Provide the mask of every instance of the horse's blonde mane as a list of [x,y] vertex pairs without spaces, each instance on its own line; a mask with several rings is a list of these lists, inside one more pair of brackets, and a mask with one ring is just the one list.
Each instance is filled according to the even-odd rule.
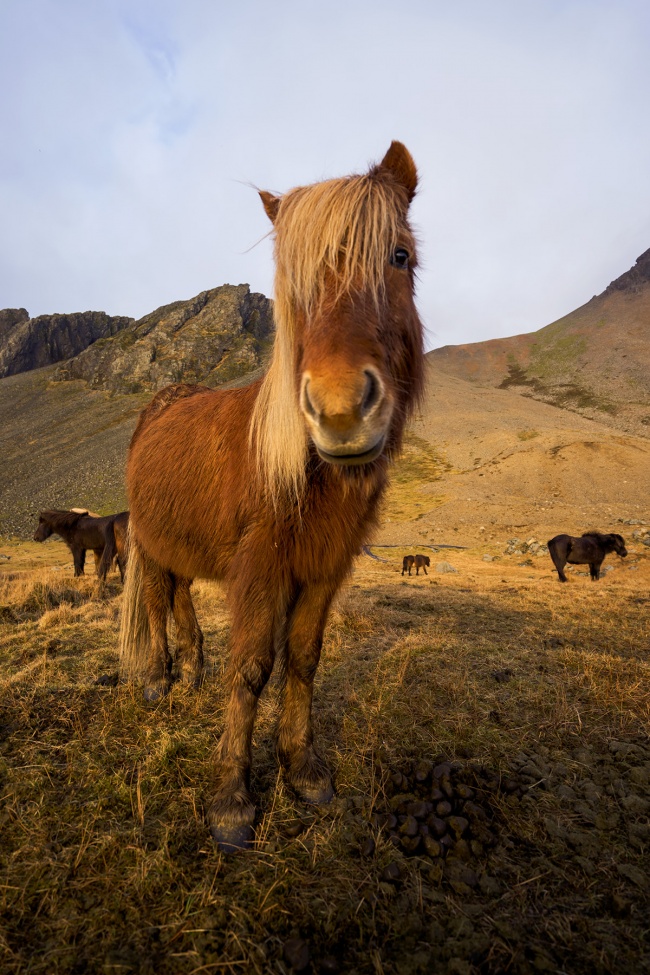
[[260,470],[275,501],[285,494],[300,498],[304,484],[307,435],[298,404],[295,355],[298,321],[314,313],[325,299],[327,285],[336,284],[335,299],[358,288],[379,305],[383,294],[385,267],[390,252],[408,229],[405,220],[408,202],[405,192],[393,179],[383,177],[375,170],[366,175],[345,177],[291,190],[281,198],[274,221],[276,270],[274,292],[274,312],[276,335],[272,359],[255,404],[250,431]]

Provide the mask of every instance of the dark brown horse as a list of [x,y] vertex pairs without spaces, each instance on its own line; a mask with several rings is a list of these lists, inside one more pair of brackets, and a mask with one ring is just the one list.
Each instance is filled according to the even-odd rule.
[[425,574],[428,575],[426,567],[430,565],[430,556],[419,555],[419,554],[415,556],[416,576],[419,575],[419,569],[422,568]]
[[606,554],[613,552],[624,558],[627,554],[624,538],[618,534],[604,534],[596,532],[586,532],[580,537],[575,537],[565,534],[560,534],[547,542],[549,553],[557,570],[560,582],[566,582],[567,578],[563,570],[566,563],[573,564],[589,564],[591,580],[595,581],[599,579],[601,566]]
[[295,189],[280,197],[259,193],[275,231],[275,346],[268,374],[246,387],[225,391],[179,385],[162,390],[142,413],[130,447],[127,469],[131,516],[130,542],[120,640],[122,674],[143,676],[145,698],[155,702],[169,691],[173,674],[166,629],[170,612],[176,622],[176,663],[180,677],[192,686],[199,682],[203,668],[202,635],[189,593],[192,578],[224,579],[232,620],[229,665],[229,701],[218,749],[215,793],[208,815],[213,836],[226,849],[250,844],[255,811],[249,792],[252,733],[258,699],[272,671],[276,654],[283,660],[283,693],[278,728],[278,754],[290,787],[307,802],[328,802],[334,793],[329,769],[314,748],[311,716],[313,685],[331,601],[377,522],[379,503],[386,487],[389,463],[400,450],[404,427],[423,387],[422,326],[414,304],[415,243],[406,215],[417,184],[416,168],[405,146],[394,141],[381,163],[366,173]]
[[106,527],[106,542],[98,570],[99,575],[104,578],[115,560],[123,583],[124,582],[128,550],[128,535],[129,511],[124,511],[112,517],[112,524]]
[[[87,549],[94,552],[96,570],[100,580],[104,580],[112,562],[112,556],[108,561],[102,558],[106,548],[114,536],[114,522],[116,518],[128,518],[128,512],[123,512],[119,515],[99,516],[91,515],[84,509],[63,510],[57,509],[48,509],[40,512],[38,525],[34,535],[34,541],[43,542],[53,534],[58,534],[68,546],[73,556],[75,576],[83,575]],[[120,571],[123,579],[123,571],[120,565]]]
[[403,557],[402,577],[408,569],[408,576],[412,575],[411,574],[411,570],[415,562],[415,556],[411,555],[407,555]]

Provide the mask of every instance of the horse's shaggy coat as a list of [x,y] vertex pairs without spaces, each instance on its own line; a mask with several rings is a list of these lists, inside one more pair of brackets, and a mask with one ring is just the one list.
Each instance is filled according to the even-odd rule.
[[229,671],[230,698],[218,750],[216,793],[208,814],[214,837],[225,847],[249,843],[255,811],[249,795],[252,732],[258,698],[280,652],[284,661],[284,688],[278,728],[278,752],[290,786],[307,801],[327,801],[332,795],[331,775],[313,747],[311,717],[312,689],[330,602],[376,523],[390,459],[400,450],[405,423],[423,389],[422,327],[414,303],[415,244],[406,215],[418,181],[413,161],[401,143],[393,143],[383,161],[368,173],[293,190],[281,198],[260,194],[275,231],[275,348],[265,378],[241,389],[218,391],[180,385],[162,390],[142,414],[132,441],[127,467],[132,533],[120,640],[123,673],[144,676],[145,696],[154,701],[170,689],[173,668],[166,633],[170,611],[176,623],[178,673],[186,682],[198,683],[203,665],[202,638],[189,591],[193,577],[223,579],[232,616]]

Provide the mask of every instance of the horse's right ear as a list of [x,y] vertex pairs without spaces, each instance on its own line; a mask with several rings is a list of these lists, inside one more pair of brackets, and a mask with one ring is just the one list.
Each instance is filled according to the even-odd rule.
[[415,195],[418,181],[417,170],[413,159],[409,151],[401,142],[394,140],[378,167],[380,169],[388,170],[393,176],[407,191],[409,204]]
[[281,200],[277,197],[267,191],[261,190],[259,192],[266,214],[274,225],[275,224]]

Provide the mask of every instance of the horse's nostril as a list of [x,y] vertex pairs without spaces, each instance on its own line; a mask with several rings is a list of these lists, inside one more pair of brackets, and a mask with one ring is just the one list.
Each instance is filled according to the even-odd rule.
[[366,368],[365,372],[366,380],[363,397],[360,406],[360,411],[362,416],[366,416],[376,407],[382,396],[382,388],[380,378],[372,371]]
[[302,384],[301,393],[301,404],[303,411],[315,420],[319,420],[320,414],[312,402],[311,398],[310,398],[308,389],[310,381],[308,377],[305,377]]

